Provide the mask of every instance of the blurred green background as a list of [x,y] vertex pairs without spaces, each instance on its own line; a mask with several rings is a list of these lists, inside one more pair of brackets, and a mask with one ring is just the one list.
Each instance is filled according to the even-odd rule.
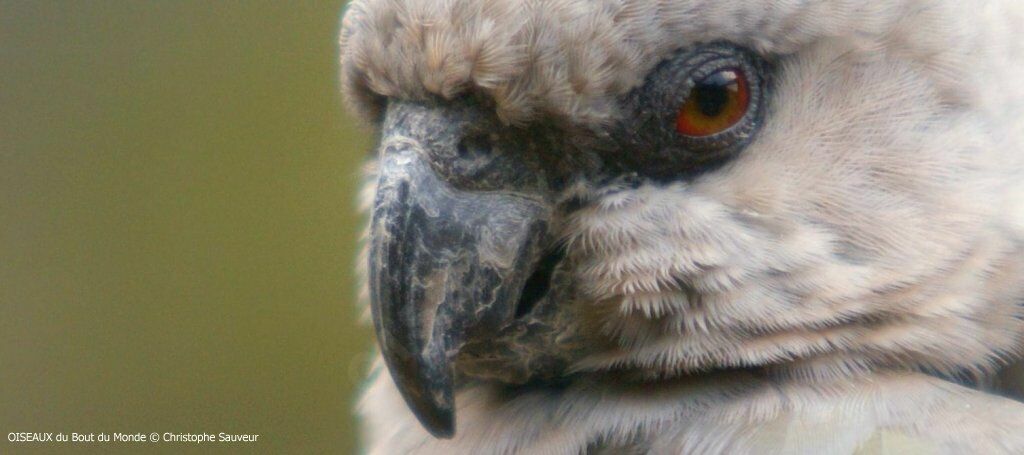
[[259,443],[216,446],[245,452],[350,453],[355,449],[354,390],[360,381],[373,333],[358,323],[353,267],[360,220],[354,209],[361,164],[372,145],[369,134],[345,114],[337,89],[337,31],[342,1],[0,1],[0,435],[0,452],[72,450],[98,453],[196,450],[188,444],[133,445],[129,444],[11,444],[7,432],[232,432],[261,434]]

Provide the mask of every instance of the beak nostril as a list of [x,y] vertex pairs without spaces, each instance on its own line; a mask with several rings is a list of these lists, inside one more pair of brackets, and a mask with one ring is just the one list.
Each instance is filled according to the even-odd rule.
[[515,318],[520,318],[530,313],[534,307],[541,299],[547,295],[550,288],[552,276],[556,267],[565,258],[565,252],[563,248],[556,248],[545,254],[537,264],[533,272],[528,278],[521,293],[520,298],[515,310]]
[[472,134],[464,137],[457,143],[457,152],[460,159],[475,159],[489,156],[492,152],[494,142],[488,134]]

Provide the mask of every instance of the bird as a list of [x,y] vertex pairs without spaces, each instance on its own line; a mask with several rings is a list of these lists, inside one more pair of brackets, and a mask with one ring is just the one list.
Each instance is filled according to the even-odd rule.
[[780,0],[352,0],[341,15],[339,79],[344,102],[377,136],[360,198],[368,219],[361,258],[362,295],[378,344],[357,408],[367,454],[585,453],[706,454],[1024,453],[1024,98],[1024,3],[1013,0]]

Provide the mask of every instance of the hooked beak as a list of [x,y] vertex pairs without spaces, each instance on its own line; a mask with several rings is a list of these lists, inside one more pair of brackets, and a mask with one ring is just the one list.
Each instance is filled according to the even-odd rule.
[[540,254],[549,229],[550,208],[544,203],[527,196],[498,191],[479,192],[458,190],[440,178],[428,162],[430,154],[421,141],[406,135],[384,133],[377,191],[372,211],[370,246],[370,294],[373,319],[384,360],[403,398],[424,427],[436,437],[451,438],[455,433],[453,361],[467,340],[492,334],[513,318],[518,297]]

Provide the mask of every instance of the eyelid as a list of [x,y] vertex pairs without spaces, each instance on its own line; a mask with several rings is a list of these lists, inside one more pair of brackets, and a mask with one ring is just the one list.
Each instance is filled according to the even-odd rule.
[[[715,42],[679,50],[656,66],[645,78],[643,84],[620,98],[621,114],[611,128],[614,153],[602,154],[623,166],[623,170],[638,170],[648,167],[647,174],[656,173],[668,175],[698,174],[737,153],[754,140],[762,122],[765,109],[765,99],[770,66],[757,54],[739,46],[724,42]],[[680,107],[698,81],[718,71],[736,67],[748,77],[749,107],[736,123],[721,131],[705,136],[686,137],[675,129]]]

